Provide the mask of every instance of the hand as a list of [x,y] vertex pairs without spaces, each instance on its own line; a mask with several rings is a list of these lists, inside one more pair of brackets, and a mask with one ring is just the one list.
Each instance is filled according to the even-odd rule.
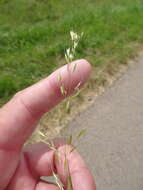
[[[64,171],[63,167],[63,163],[55,159],[55,151],[51,150],[46,144],[39,143],[23,148],[23,145],[34,130],[37,123],[43,114],[48,111],[62,100],[64,97],[61,93],[60,88],[61,82],[58,78],[59,73],[62,77],[63,84],[68,93],[67,95],[73,94],[74,90],[78,83],[84,84],[88,78],[91,69],[89,64],[84,60],[79,60],[70,64],[70,69],[76,64],[76,69],[73,73],[72,68],[70,74],[66,66],[64,66],[53,73],[47,78],[46,78],[34,85],[17,93],[8,103],[1,108],[0,113],[0,190],[55,190],[59,189],[56,185],[44,182],[39,178],[42,176],[48,176],[52,175],[53,168],[60,177],[61,180],[66,188],[66,181],[67,177]],[[90,173],[81,157],[76,150],[68,155],[68,158],[70,173],[74,190],[95,190],[95,186],[94,181]],[[65,159],[64,158],[64,151],[71,148],[67,145],[61,144],[59,142],[55,142],[57,148],[60,153],[61,160]]]

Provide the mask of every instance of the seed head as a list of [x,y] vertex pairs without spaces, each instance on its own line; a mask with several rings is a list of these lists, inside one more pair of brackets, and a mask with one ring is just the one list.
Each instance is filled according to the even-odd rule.
[[70,35],[72,44],[71,47],[66,50],[65,54],[65,58],[68,64],[72,61],[73,61],[74,57],[75,57],[76,49],[82,36],[83,36],[83,33],[80,34],[82,35],[79,35],[76,33],[72,31],[70,31]]

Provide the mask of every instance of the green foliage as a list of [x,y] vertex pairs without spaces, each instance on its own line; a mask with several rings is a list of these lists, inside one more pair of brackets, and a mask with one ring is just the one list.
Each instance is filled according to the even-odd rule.
[[63,62],[65,51],[68,46],[69,38],[69,31],[73,30],[79,33],[84,32],[83,38],[77,50],[77,58],[85,57],[86,58],[93,63],[93,66],[99,66],[105,64],[105,60],[114,57],[115,61],[123,63],[129,57],[133,54],[134,46],[131,46],[130,44],[143,42],[143,7],[142,0],[96,0],[48,0],[1,0],[0,3],[0,94],[1,102],[6,98],[8,98],[17,91],[37,81],[43,77],[45,77],[55,69],[66,62]]
[[15,92],[17,88],[14,81],[12,76],[1,76],[0,79],[0,98],[5,97],[3,96],[8,96]]

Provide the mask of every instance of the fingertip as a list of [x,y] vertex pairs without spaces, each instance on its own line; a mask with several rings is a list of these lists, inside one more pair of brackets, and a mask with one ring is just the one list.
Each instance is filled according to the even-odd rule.
[[90,74],[92,69],[91,66],[91,64],[85,59],[81,59],[77,60],[71,63],[72,64],[77,64],[77,66],[78,64],[77,69],[83,72],[83,75],[89,77]]
[[82,64],[83,68],[84,66],[86,70],[87,69],[88,72],[91,72],[91,64],[85,59],[79,59],[76,61],[80,63],[78,64]]
[[[86,83],[90,76],[91,72],[91,65],[87,60],[83,59],[79,59],[79,60],[74,61],[69,64],[69,70],[68,74],[72,79],[73,82],[74,80],[76,85],[75,86],[79,84],[80,82],[80,87],[85,83]],[[70,76],[69,74],[70,72]],[[67,66],[68,68],[68,65]],[[73,69],[74,68],[76,69]],[[72,71],[74,72],[71,72]],[[73,83],[74,85],[74,82]]]

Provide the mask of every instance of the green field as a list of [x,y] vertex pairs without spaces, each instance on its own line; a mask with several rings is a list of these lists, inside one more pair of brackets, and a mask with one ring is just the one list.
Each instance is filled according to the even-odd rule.
[[143,41],[143,0],[1,0],[0,3],[0,104],[2,104],[10,98],[16,91],[20,90],[46,76],[56,68],[65,63],[64,60],[64,53],[69,44],[69,31],[73,30],[79,33],[84,31],[84,35],[77,52],[77,58],[86,58],[91,62],[93,66],[98,67],[107,63],[107,60],[112,60],[113,64],[125,63],[126,59],[134,54],[135,50],[135,44],[141,44]]

